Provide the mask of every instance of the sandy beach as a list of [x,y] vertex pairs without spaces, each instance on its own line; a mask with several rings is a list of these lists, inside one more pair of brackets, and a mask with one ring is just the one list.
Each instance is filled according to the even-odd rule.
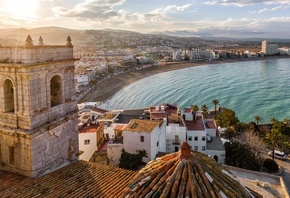
[[221,60],[217,60],[206,62],[208,61],[190,62],[186,62],[166,64],[157,66],[153,66],[148,68],[136,71],[120,74],[96,83],[95,89],[88,93],[79,103],[86,101],[93,102],[104,102],[111,98],[115,94],[120,90],[132,83],[146,77],[156,74],[164,72],[176,70],[185,68],[205,65],[214,64],[225,64],[233,62],[252,61],[262,60],[269,59],[286,58],[290,58],[290,57],[286,56],[280,57],[265,57],[255,58],[243,59]]

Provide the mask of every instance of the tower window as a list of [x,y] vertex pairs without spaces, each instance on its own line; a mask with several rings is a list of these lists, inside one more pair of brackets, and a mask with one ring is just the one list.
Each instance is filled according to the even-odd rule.
[[15,148],[16,147],[12,146],[10,147],[9,145],[9,163],[11,164],[15,164],[15,150],[14,152]]
[[59,76],[57,75],[53,77],[50,82],[51,102],[51,107],[61,104],[63,100],[63,96],[61,95],[63,95],[62,91],[63,93],[62,82],[62,78]]
[[4,112],[14,112],[14,90],[12,81],[8,79],[7,78],[4,82],[3,87],[4,91],[3,89],[4,97]]

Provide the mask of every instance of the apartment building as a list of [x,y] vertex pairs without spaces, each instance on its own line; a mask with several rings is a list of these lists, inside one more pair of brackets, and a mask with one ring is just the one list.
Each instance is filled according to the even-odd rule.
[[276,44],[272,44],[268,43],[265,39],[263,42],[262,40],[262,52],[266,55],[273,55],[277,53],[278,53],[278,45]]

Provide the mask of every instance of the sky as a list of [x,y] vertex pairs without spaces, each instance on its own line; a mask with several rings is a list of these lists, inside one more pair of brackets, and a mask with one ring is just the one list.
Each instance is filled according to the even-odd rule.
[[144,33],[163,32],[170,32],[182,36],[198,36],[237,37],[257,37],[290,38],[290,0],[183,0],[98,0],[0,0],[0,28],[16,28],[20,27],[29,29],[38,27],[55,26],[63,27],[73,29],[102,29],[106,28],[128,30]]

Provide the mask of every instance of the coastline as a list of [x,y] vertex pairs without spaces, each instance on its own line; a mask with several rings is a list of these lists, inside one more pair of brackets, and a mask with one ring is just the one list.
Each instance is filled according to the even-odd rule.
[[243,59],[218,60],[208,61],[181,62],[179,63],[171,63],[155,66],[150,67],[143,69],[129,72],[120,74],[106,79],[96,83],[95,88],[84,96],[79,102],[86,102],[84,101],[93,102],[98,102],[105,103],[120,90],[133,83],[139,80],[155,74],[182,69],[185,68],[215,64],[224,64],[236,62],[253,61],[265,60],[290,58],[289,56],[285,56],[273,57],[262,57]]

